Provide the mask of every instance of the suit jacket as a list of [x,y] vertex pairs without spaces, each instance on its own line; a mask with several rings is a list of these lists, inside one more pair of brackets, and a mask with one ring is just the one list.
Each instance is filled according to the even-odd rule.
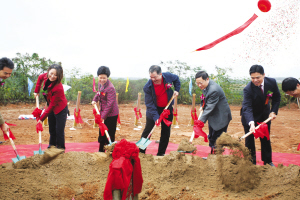
[[[47,118],[47,117],[52,111],[56,114],[60,113],[67,105],[67,100],[65,96],[64,91],[62,84],[62,83],[57,84],[53,83],[52,83],[48,86],[47,93],[47,100],[49,103],[49,105],[47,109],[45,109],[45,110],[41,116],[40,119],[42,121]],[[35,89],[35,93],[39,93],[43,82],[45,83],[47,81],[48,77],[47,78],[47,73],[42,73],[38,78]]]
[[93,101],[97,102],[100,101],[100,110],[101,118],[105,120],[108,117],[116,116],[119,114],[119,110],[116,98],[116,91],[113,84],[108,80],[107,81],[102,87],[99,81],[98,86],[98,91],[100,91],[94,96]]
[[[143,89],[145,94],[145,104],[147,109],[146,112],[146,117],[147,117],[154,120],[154,121],[158,120],[160,115],[158,114],[157,105],[156,96],[152,80],[150,78],[147,83],[145,85]],[[170,72],[164,72],[166,73],[162,73],[164,84],[167,91],[168,101],[172,98],[173,94],[173,90],[171,88],[167,89],[166,86],[166,84],[170,83],[170,84],[174,85],[175,91],[179,92],[181,86],[179,78],[177,75],[169,73]],[[170,111],[172,106],[174,103],[174,99],[169,106]]]
[[205,100],[205,104],[203,113],[200,119],[204,123],[208,120],[209,125],[213,128],[213,130],[217,131],[223,128],[229,124],[230,120],[232,120],[231,110],[230,109],[223,90],[222,89],[218,84],[211,80],[209,80],[209,83],[205,90],[203,90],[203,94],[205,97],[204,102]]
[[[273,112],[277,115],[281,98],[281,96],[275,79],[266,77],[264,79],[264,94],[262,94],[260,87],[256,86],[251,82],[249,82],[245,88],[243,90],[244,96],[241,110],[241,114],[242,118],[241,118],[243,126],[248,126],[250,121],[258,122],[262,122],[268,118],[271,111],[272,112]],[[273,92],[272,97],[269,98],[272,99],[272,107],[270,110],[270,102],[266,103],[265,105],[268,91]]]

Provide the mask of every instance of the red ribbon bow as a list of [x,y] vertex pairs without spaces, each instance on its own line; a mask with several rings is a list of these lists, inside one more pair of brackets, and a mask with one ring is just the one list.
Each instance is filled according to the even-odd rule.
[[173,110],[173,115],[176,119],[177,122],[177,120],[178,112],[176,108],[175,113]]
[[36,119],[38,122],[42,113],[42,110],[38,108],[35,108],[33,112],[32,113],[33,116],[37,118]]
[[198,119],[197,114],[196,108],[193,109],[195,110],[191,110],[191,116],[194,121]]
[[[138,119],[142,118],[141,109],[137,110],[137,107],[134,108],[136,118]],[[140,114],[137,113],[138,111],[139,113]]]
[[74,115],[75,121],[78,125],[78,123],[83,124],[83,122],[80,114],[80,110],[79,108],[77,113],[76,111],[76,107],[74,110]]
[[37,133],[39,133],[39,131],[43,131],[43,128],[41,123],[37,123],[36,128]]
[[194,120],[194,124],[193,129],[195,134],[195,138],[198,138],[200,136],[204,137],[204,141],[207,142],[208,142],[207,134],[201,129],[204,127],[204,123],[200,120]]
[[262,138],[266,137],[268,141],[269,140],[270,140],[268,128],[268,125],[266,123],[262,122],[263,123],[257,123],[261,125],[260,126],[255,132],[254,134],[253,132],[254,137],[257,139],[258,137]]
[[93,113],[95,117],[95,123],[99,125],[99,129],[100,129],[101,136],[104,136],[105,132],[105,130],[108,130],[107,126],[103,123],[101,119],[101,115],[97,114],[96,110],[95,109],[94,107],[93,112]]
[[159,125],[161,122],[162,121],[168,126],[169,126],[173,123],[172,122],[167,120],[167,118],[168,118],[170,114],[170,110],[166,109],[164,109],[159,118],[157,122],[155,122],[155,125],[158,126],[159,126]]

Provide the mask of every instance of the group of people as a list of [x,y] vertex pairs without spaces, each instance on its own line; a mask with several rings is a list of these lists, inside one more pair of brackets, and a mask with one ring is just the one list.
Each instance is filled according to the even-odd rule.
[[[178,76],[168,72],[162,72],[161,67],[157,65],[154,65],[149,68],[149,76],[150,78],[143,88],[145,94],[146,116],[146,124],[141,136],[146,139],[149,134],[155,125],[161,125],[161,130],[160,139],[157,156],[164,156],[168,145],[171,132],[171,125],[165,123],[164,120],[159,120],[165,108],[169,110],[168,121],[172,121],[173,115],[173,101],[169,104],[170,99],[179,95],[181,84]],[[264,68],[260,65],[252,65],[249,71],[251,80],[243,90],[244,96],[241,111],[241,119],[245,134],[251,131],[255,132],[255,127],[268,118],[275,119],[277,115],[281,98],[279,90],[275,79],[267,77],[265,77]],[[49,129],[50,137],[49,142],[49,146],[65,149],[65,131],[64,133],[68,110],[67,100],[65,96],[61,81],[63,77],[63,70],[61,66],[57,64],[53,64],[48,68],[47,72],[40,75],[37,81],[34,93],[35,97],[39,95],[41,88],[48,106],[40,117],[37,123],[42,123],[48,116]],[[204,71],[198,71],[195,76],[196,85],[202,90],[202,94],[201,108],[203,112],[199,119],[204,125],[208,120],[208,125],[209,133],[208,137],[211,150],[211,155],[215,153],[216,140],[223,132],[227,132],[228,125],[232,119],[231,111],[222,88],[212,80],[210,80],[208,74]],[[92,104],[100,103],[100,109],[101,119],[108,128],[108,133],[113,143],[115,140],[115,135],[119,110],[116,98],[116,91],[109,79],[110,74],[110,70],[107,66],[102,66],[97,69],[98,83],[98,91],[93,99]],[[300,83],[298,79],[290,77],[283,80],[282,85],[282,89],[285,93],[294,97],[300,97]],[[261,146],[262,161],[266,164],[273,166],[271,142],[266,138],[260,138]],[[13,62],[7,58],[0,58],[0,82],[10,77],[14,68]],[[253,164],[256,164],[256,157],[255,142],[253,134],[246,138],[245,145],[251,152]],[[104,146],[109,143],[108,138],[99,131],[99,152],[104,152]],[[8,131],[9,128],[0,113],[0,126],[3,131]],[[271,121],[267,123],[270,134]],[[145,153],[147,149],[140,149],[140,153]],[[270,106],[269,99],[273,100]]]

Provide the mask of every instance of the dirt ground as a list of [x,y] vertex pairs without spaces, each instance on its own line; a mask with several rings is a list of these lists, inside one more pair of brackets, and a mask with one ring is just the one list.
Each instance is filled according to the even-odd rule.
[[[144,182],[142,192],[138,199],[268,199],[297,199],[300,195],[300,167],[293,165],[287,167],[280,165],[275,168],[268,166],[256,166],[249,164],[241,158],[235,159],[231,156],[209,155],[207,160],[194,156],[181,154],[177,152],[171,152],[169,156],[159,157],[148,155],[140,155]],[[36,155],[14,164],[8,163],[0,165],[0,199],[73,199],[103,199],[103,193],[109,168],[112,157],[102,153],[69,152],[60,155],[55,159],[45,164],[40,164],[40,155]],[[272,152],[293,153],[299,154],[297,147],[300,141],[300,128],[299,124],[300,118],[300,111],[295,103],[289,107],[280,108],[278,116],[272,123],[271,132]],[[7,122],[17,124],[17,126],[11,128],[16,138],[15,144],[38,144],[38,139],[35,129],[36,120],[17,120],[19,114],[30,114],[34,109],[34,105],[22,104],[14,105],[0,106],[1,113]],[[73,124],[73,120],[68,120],[66,128],[66,143],[76,143],[97,141],[98,129],[93,128],[92,105],[80,105],[81,113],[84,123],[81,129],[74,131],[70,130]],[[134,131],[134,111],[135,103],[119,105],[120,111],[121,127],[116,134],[116,140],[125,139],[129,141],[138,141],[143,129]],[[179,144],[181,140],[189,138],[193,130],[189,124],[191,107],[186,105],[178,105],[178,117],[179,129],[172,129],[170,142]],[[239,113],[240,106],[231,106],[233,118],[228,128],[228,134],[237,138],[244,135]],[[43,144],[48,143],[49,137],[48,131],[45,127],[42,134]],[[208,145],[202,138],[194,139],[193,144]],[[141,109],[143,116],[141,120],[143,127],[145,123],[145,107],[143,104]],[[151,140],[159,140],[159,128],[154,132]],[[69,107],[72,115],[75,107],[72,103]],[[256,144],[256,149],[260,151],[260,143],[257,139]],[[208,133],[207,123],[203,130]],[[0,145],[11,145],[7,142]]]

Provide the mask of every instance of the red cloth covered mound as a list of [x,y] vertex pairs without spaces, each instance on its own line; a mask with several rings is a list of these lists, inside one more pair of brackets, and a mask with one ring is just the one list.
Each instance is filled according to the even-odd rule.
[[[133,193],[133,196],[141,192],[143,181],[141,168],[139,156],[139,148],[133,143],[128,142],[124,139],[123,139],[115,145],[114,150],[112,154],[113,159],[109,167],[110,169],[107,180],[104,192],[104,200],[113,200],[112,191],[120,189],[122,193],[122,200],[125,200],[127,197],[127,193],[129,194]],[[131,191],[127,192],[130,182],[131,178],[133,179],[132,188],[133,192]],[[133,164],[130,162],[133,161]]]

